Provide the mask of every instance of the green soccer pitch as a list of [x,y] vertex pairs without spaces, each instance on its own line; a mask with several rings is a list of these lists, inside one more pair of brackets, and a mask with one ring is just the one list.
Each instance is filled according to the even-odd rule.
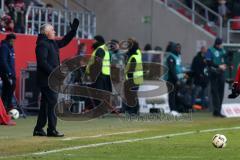
[[[173,159],[184,160],[233,160],[240,159],[240,144],[239,140],[240,136],[240,118],[233,118],[225,119],[212,117],[209,113],[193,113],[192,120],[170,121],[140,121],[134,120],[128,121],[115,116],[107,116],[89,121],[83,122],[76,122],[58,121],[58,129],[66,134],[64,138],[32,137],[32,131],[37,117],[29,117],[26,119],[17,119],[17,126],[0,126],[0,160],[51,160],[157,160],[169,160]],[[217,133],[223,134],[228,138],[227,146],[222,149],[217,149],[213,147],[211,139]]]

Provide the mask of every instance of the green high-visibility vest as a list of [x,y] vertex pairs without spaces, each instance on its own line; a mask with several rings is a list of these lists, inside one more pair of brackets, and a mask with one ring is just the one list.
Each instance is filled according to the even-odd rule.
[[214,64],[219,65],[226,63],[225,62],[224,56],[225,54],[225,50],[224,49],[218,50],[213,47],[211,47],[209,48],[212,53],[213,57],[213,59],[212,59]]
[[129,68],[130,70],[131,60],[134,58],[136,61],[135,70],[134,68],[133,77],[134,84],[135,84],[139,85],[143,83],[144,79],[143,78],[143,71],[142,58],[142,54],[140,50],[139,49],[135,52],[137,53],[132,55],[131,56],[128,60],[125,71],[126,79],[127,80],[129,79],[128,74]]
[[[170,52],[169,52],[165,55],[164,62],[165,67],[168,67],[167,62],[167,60],[170,56],[175,60],[176,66],[175,65],[176,73],[178,78],[181,79],[183,75],[182,72],[183,74],[182,67],[182,62],[181,57],[174,54]],[[168,73],[165,73],[164,77],[163,78],[164,80],[168,80],[169,76],[168,78]]]
[[86,69],[86,71],[89,75],[90,71],[90,67],[94,62],[97,50],[101,48],[102,49],[103,49],[105,54],[102,61],[102,67],[101,71],[103,75],[110,75],[110,54],[106,45],[103,45],[99,46],[97,49],[96,48],[92,54]]
[[139,48],[136,52],[140,57],[141,59],[141,63],[142,61],[142,53],[140,49]]

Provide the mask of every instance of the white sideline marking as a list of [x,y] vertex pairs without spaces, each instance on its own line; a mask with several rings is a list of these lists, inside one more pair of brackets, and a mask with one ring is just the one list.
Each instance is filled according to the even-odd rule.
[[52,153],[56,153],[66,151],[78,150],[84,148],[89,148],[103,146],[111,144],[117,144],[128,143],[141,141],[146,140],[150,140],[162,138],[177,136],[186,135],[195,133],[197,132],[191,131],[190,132],[186,132],[174,134],[163,135],[151,137],[141,138],[131,139],[125,140],[121,140],[117,141],[107,142],[92,144],[85,145],[72,147],[65,148],[54,150],[52,150],[44,152],[38,152],[31,154],[34,155],[44,155]]
[[109,136],[118,135],[126,134],[137,133],[145,131],[143,130],[136,130],[132,131],[120,132],[105,134],[101,134],[90,136],[76,137],[70,137],[62,139],[60,140],[64,141],[67,141],[79,139],[92,138],[96,138]]
[[99,143],[84,145],[77,146],[73,147],[69,147],[65,148],[52,150],[41,152],[30,153],[26,154],[9,156],[4,156],[0,157],[0,159],[7,158],[14,158],[18,157],[35,156],[45,155],[53,153],[57,153],[65,151],[70,151],[77,150],[85,148],[90,148],[102,146],[115,144],[119,144],[137,142],[147,140],[159,139],[163,138],[180,136],[187,135],[195,134],[200,133],[208,133],[218,131],[236,130],[239,130],[240,128],[240,127],[231,127],[229,128],[225,128],[209,129],[197,131],[182,132],[180,133],[170,134],[155,136],[143,138],[139,138],[123,140],[107,142]]

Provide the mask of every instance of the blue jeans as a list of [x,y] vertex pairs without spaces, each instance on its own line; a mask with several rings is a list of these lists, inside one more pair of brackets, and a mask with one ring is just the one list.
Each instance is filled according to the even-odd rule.
[[193,90],[193,100],[192,98],[193,104],[199,104],[206,108],[208,107],[208,101],[209,103],[208,98],[208,96],[206,94],[206,87],[204,87],[196,85]]

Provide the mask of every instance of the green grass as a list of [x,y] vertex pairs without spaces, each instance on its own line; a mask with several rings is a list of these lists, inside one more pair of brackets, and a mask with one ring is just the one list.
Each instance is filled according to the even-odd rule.
[[[182,160],[193,160],[197,159],[202,160],[204,159],[209,160],[233,160],[240,159],[240,155],[238,151],[240,148],[239,142],[240,130],[227,130],[202,133],[198,131],[202,130],[220,128],[227,128],[240,126],[239,122],[239,118],[224,119],[218,118],[213,118],[209,113],[194,113],[192,121],[187,120],[183,121],[127,121],[114,117],[107,117],[85,122],[74,122],[58,121],[58,129],[64,132],[66,136],[63,138],[72,137],[79,137],[113,133],[138,130],[143,130],[137,133],[115,135],[92,138],[86,138],[67,141],[62,141],[61,138],[33,137],[32,132],[37,117],[29,117],[26,119],[21,119],[17,120],[17,126],[0,126],[0,159],[12,160],[10,159],[19,160],[25,159],[28,160],[57,160],[61,159],[68,160],[120,160],[150,160],[154,159],[165,160],[177,159]],[[194,131],[194,133],[185,135],[170,137],[142,140],[130,143],[112,144],[94,147],[84,148],[43,155],[32,155],[32,153],[47,151],[51,150],[84,145],[119,141],[140,138],[138,139],[149,137],[187,132],[189,131]],[[227,147],[222,149],[217,149],[212,146],[211,142],[212,136],[217,133],[225,134],[228,139]],[[17,155],[23,155],[28,153],[28,156],[14,156]]]

